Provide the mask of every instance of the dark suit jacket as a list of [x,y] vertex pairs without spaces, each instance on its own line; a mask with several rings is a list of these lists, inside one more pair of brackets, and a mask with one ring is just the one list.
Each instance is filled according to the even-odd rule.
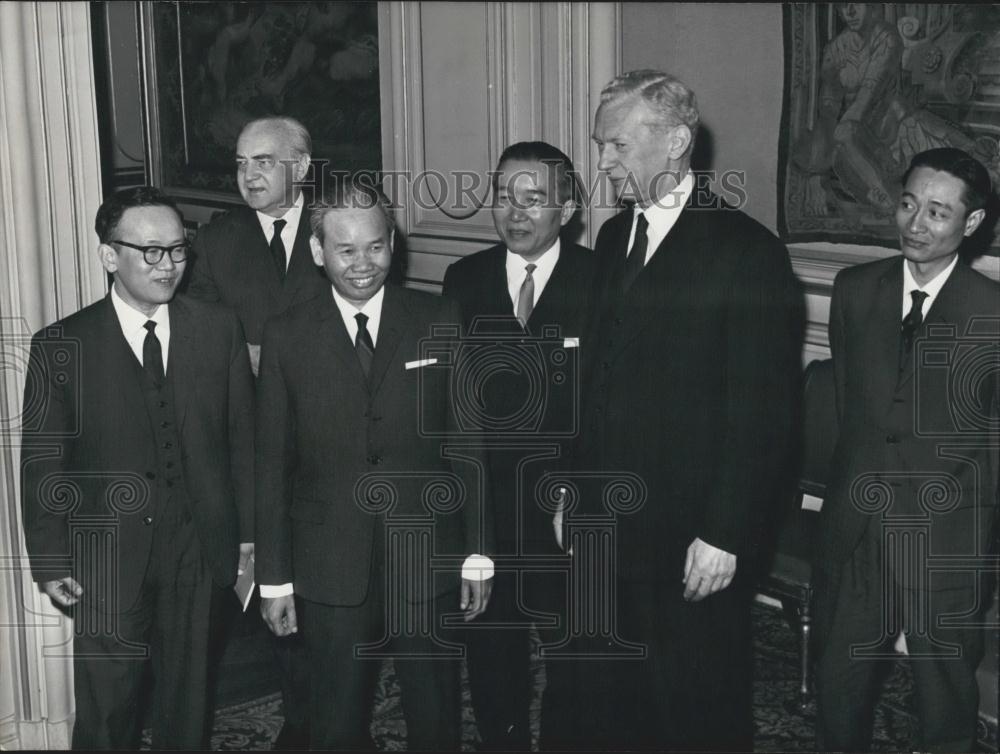
[[193,267],[187,292],[193,297],[204,301],[221,302],[235,309],[249,343],[260,345],[266,320],[296,303],[307,300],[330,289],[322,268],[315,266],[309,246],[310,228],[308,207],[303,209],[284,282],[279,279],[267,241],[254,210],[243,205],[217,217],[200,229],[195,241]]
[[[294,583],[296,593],[312,601],[336,605],[358,605],[367,598],[377,519],[415,516],[434,524],[435,553],[455,558],[454,566],[434,582],[434,595],[456,587],[462,559],[471,553],[491,554],[489,519],[482,515],[484,479],[482,453],[475,449],[459,453],[472,461],[453,460],[442,451],[447,434],[454,433],[449,358],[453,353],[460,315],[454,302],[424,293],[387,286],[370,379],[364,377],[356,353],[330,291],[274,318],[265,329],[258,393],[257,434],[257,506],[256,575],[260,584]],[[435,339],[434,357],[421,352],[421,340],[431,338],[441,324],[452,329]],[[406,363],[439,357],[439,364],[407,368]],[[366,491],[389,507],[380,512]]]
[[[582,337],[588,302],[586,297],[592,283],[593,253],[581,245],[562,243],[560,257],[527,323],[528,347],[541,346],[539,351],[526,350],[525,355],[539,353],[544,368],[542,385],[532,380],[530,371],[514,359],[509,365],[511,369],[495,370],[482,387],[486,413],[504,427],[487,436],[495,441],[489,450],[497,542],[501,552],[509,553],[516,544],[531,550],[543,545],[555,546],[550,514],[541,509],[533,495],[537,481],[547,468],[564,465],[563,458],[579,428],[580,371],[578,361],[579,349],[565,349],[565,339]],[[475,343],[493,335],[498,343],[522,343],[526,333],[514,315],[506,275],[506,246],[499,244],[454,262],[445,272],[443,293],[460,303],[466,332],[472,331]],[[523,460],[547,454],[541,447],[547,444],[555,451],[521,466]],[[523,424],[511,423],[509,417],[524,416]],[[497,349],[486,352],[492,360],[498,357]],[[522,474],[519,494],[516,479]]]
[[[604,223],[595,244],[597,264],[592,302],[594,316],[582,344],[587,370],[582,434],[575,465],[581,471],[633,472],[639,476],[647,500],[637,512],[618,514],[618,568],[625,579],[681,581],[687,545],[696,537],[738,556],[738,572],[747,573],[746,556],[754,551],[764,506],[773,502],[786,467],[799,367],[801,300],[786,249],[771,233],[743,213],[724,206],[715,197],[696,206],[690,202],[624,298],[619,293],[632,216],[625,211]],[[602,496],[589,495],[592,513],[608,515],[607,507],[592,504]]]
[[[988,552],[998,495],[997,418],[1000,413],[1000,375],[986,367],[992,354],[995,363],[1000,325],[1000,286],[959,262],[926,315],[902,374],[898,369],[903,283],[903,258],[899,256],[842,270],[835,279],[830,316],[830,341],[835,370],[840,431],[821,519],[822,536],[817,566],[835,570],[852,555],[868,525],[880,525],[883,511],[888,516],[909,516],[929,524],[930,555],[976,556]],[[931,589],[969,585],[969,573],[932,574]]]
[[[22,490],[25,533],[34,579],[41,582],[71,575],[68,556],[75,546],[70,533],[110,525],[117,531],[119,600],[123,608],[133,603],[143,580],[154,528],[143,521],[150,512],[151,485],[146,474],[157,468],[155,443],[136,370],[136,359],[127,345],[109,296],[34,335],[29,376],[25,392],[26,421],[23,433]],[[243,335],[235,316],[225,308],[176,296],[169,306],[171,333],[167,366],[173,384],[186,488],[202,551],[216,582],[224,587],[235,580],[239,542],[253,540],[252,459],[253,388]],[[85,592],[93,586],[84,579],[94,571],[83,570]]]

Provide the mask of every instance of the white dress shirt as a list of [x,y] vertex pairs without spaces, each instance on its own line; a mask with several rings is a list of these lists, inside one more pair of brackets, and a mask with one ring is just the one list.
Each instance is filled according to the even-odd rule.
[[167,303],[157,307],[152,316],[147,316],[124,301],[118,293],[116,283],[111,290],[111,300],[124,336],[131,350],[141,365],[143,365],[143,344],[147,334],[145,327],[146,322],[150,320],[156,322],[155,334],[160,343],[164,373],[167,371],[170,334],[170,327]]
[[355,344],[359,326],[355,318],[358,313],[365,314],[368,318],[366,328],[370,334],[373,346],[377,345],[385,287],[383,286],[359,309],[356,305],[350,302],[339,294],[336,289],[331,287],[333,297],[349,335],[351,342]]
[[[332,294],[352,343],[355,342],[359,328],[355,317],[359,312],[369,317],[366,326],[376,347],[385,291],[384,286],[359,309],[340,295],[335,289],[331,287]],[[494,576],[494,565],[491,559],[477,554],[467,556],[462,568],[462,578],[472,581],[484,581]],[[271,599],[294,594],[293,582],[279,585],[260,585],[261,598]]]
[[560,239],[557,237],[553,245],[547,250],[534,262],[528,262],[522,257],[507,249],[506,256],[506,271],[508,290],[513,306],[513,314],[517,314],[521,287],[525,279],[527,265],[532,263],[536,266],[532,275],[534,286],[534,298],[532,304],[532,309],[536,305],[547,283],[551,276],[560,254]]
[[633,213],[633,218],[628,245],[628,250],[632,248],[636,231],[636,224],[640,213],[644,215],[648,223],[647,234],[648,243],[644,265],[648,263],[665,237],[675,224],[687,203],[694,186],[693,175],[689,170],[677,187],[665,196],[645,208],[636,207]]
[[256,215],[269,245],[273,239],[274,229],[274,222],[280,219],[286,221],[286,225],[282,228],[281,237],[285,252],[285,266],[286,272],[288,267],[304,205],[304,197],[300,191],[292,206],[279,219],[258,211]]
[[922,315],[925,319],[940,291],[957,265],[958,259],[957,254],[949,266],[922,287],[915,280],[911,270],[909,261],[904,260],[902,313],[901,320],[905,318],[912,307],[912,301],[911,292],[918,290],[924,292],[927,296],[921,309]]

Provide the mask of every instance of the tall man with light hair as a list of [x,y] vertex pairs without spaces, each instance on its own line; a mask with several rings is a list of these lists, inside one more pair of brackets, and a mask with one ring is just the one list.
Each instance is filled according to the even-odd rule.
[[[588,473],[627,474],[637,480],[637,510],[615,515],[613,611],[619,640],[642,645],[641,659],[593,659],[580,661],[579,745],[618,748],[745,750],[752,748],[750,606],[750,578],[761,513],[777,494],[786,465],[797,375],[800,298],[786,249],[767,229],[697,184],[689,162],[700,119],[695,95],[684,83],[665,73],[641,69],[616,78],[603,89],[592,132],[600,163],[627,208],[602,226],[595,245],[596,267],[591,320],[581,343],[585,363],[582,429],[573,464],[581,479]],[[582,495],[579,508],[566,514],[571,525],[575,514],[613,515],[599,495]],[[573,541],[574,558],[593,559],[583,542]]]
[[[248,122],[237,140],[235,157],[237,184],[246,206],[237,207],[217,217],[199,230],[195,243],[189,293],[194,298],[227,304],[235,310],[244,329],[253,372],[257,373],[262,334],[266,320],[298,302],[305,301],[327,290],[325,278],[312,259],[309,247],[309,211],[298,183],[304,180],[310,165],[312,145],[309,133],[301,123],[291,117],[267,117]],[[275,650],[281,672],[285,723],[277,741],[278,748],[304,748],[307,742],[308,668],[297,639],[278,640]]]

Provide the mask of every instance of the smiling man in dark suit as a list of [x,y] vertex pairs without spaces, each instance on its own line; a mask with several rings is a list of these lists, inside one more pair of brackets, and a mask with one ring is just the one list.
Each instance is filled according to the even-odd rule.
[[[201,228],[197,236],[189,292],[193,298],[227,304],[236,311],[244,330],[253,371],[257,375],[261,340],[265,321],[294,304],[327,291],[327,282],[320,268],[314,264],[309,247],[309,212],[299,185],[309,169],[312,148],[310,134],[300,122],[288,117],[269,117],[252,121],[243,128],[236,145],[237,185],[247,206],[231,209]],[[305,748],[308,741],[307,707],[309,670],[299,640],[291,638],[275,642],[276,657],[281,673],[284,725],[275,744],[280,748]]]
[[[386,651],[394,657],[411,749],[457,749],[460,741],[458,656],[440,656],[442,617],[458,608],[469,621],[486,609],[491,587],[491,523],[484,511],[485,465],[474,437],[464,449],[449,449],[449,438],[458,439],[449,359],[459,324],[458,306],[446,299],[385,284],[391,261],[394,224],[383,198],[370,189],[350,184],[340,186],[313,209],[311,246],[316,263],[323,265],[331,283],[325,294],[274,317],[265,329],[258,386],[257,447],[258,576],[265,620],[276,636],[302,633],[311,668],[311,745],[316,748],[371,748],[369,727],[379,662],[361,650],[388,635]],[[407,522],[430,527],[427,552],[419,549],[419,538],[400,572],[394,532]],[[428,357],[421,347],[440,327],[451,328],[451,336],[440,335],[441,356]]]
[[[574,166],[562,150],[544,142],[520,142],[506,147],[494,172],[493,222],[503,242],[453,263],[444,276],[444,294],[460,302],[465,329],[479,342],[496,337],[501,349],[480,350],[496,366],[482,384],[484,423],[492,441],[487,451],[493,494],[498,553],[508,558],[508,565],[497,570],[497,587],[483,621],[496,627],[471,627],[467,633],[468,665],[478,730],[485,750],[530,750],[529,710],[531,689],[529,629],[532,611],[562,614],[556,576],[534,573],[529,556],[559,553],[550,515],[534,499],[535,486],[547,465],[561,465],[565,447],[577,429],[579,386],[572,380],[554,386],[546,369],[541,392],[524,364],[536,354],[548,360],[553,350],[577,343],[582,332],[592,265],[590,249],[560,240],[560,233],[576,212]],[[542,741],[561,738],[559,705],[570,698],[559,690],[562,666],[547,662],[547,689],[543,700]],[[525,342],[525,351],[505,361],[502,354]]]
[[[778,492],[787,457],[798,365],[798,292],[786,249],[768,230],[697,185],[689,163],[700,117],[693,92],[676,78],[658,71],[633,71],[614,79],[602,92],[593,130],[601,170],[607,173],[621,200],[635,205],[604,223],[595,244],[596,270],[591,302],[594,317],[581,342],[585,363],[583,424],[573,465],[581,473],[629,473],[640,481],[636,510],[617,515],[613,569],[617,601],[603,607],[617,616],[618,639],[643,645],[643,658],[585,662],[588,676],[602,679],[586,690],[591,698],[579,705],[581,744],[621,748],[748,750],[752,745],[749,618],[753,555],[762,511]],[[597,495],[583,495],[579,513],[611,516]],[[576,559],[594,556],[573,542]]]
[[207,744],[210,615],[220,587],[229,586],[252,553],[252,381],[240,324],[229,309],[173,296],[187,263],[188,245],[175,203],[155,188],[143,187],[114,194],[101,205],[96,220],[101,264],[115,279],[109,296],[35,335],[26,390],[22,488],[25,533],[34,578],[55,603],[74,610],[75,749],[138,749],[141,718],[137,706],[142,676],[151,658],[154,674],[153,747],[195,749]]
[[[821,538],[817,561],[817,745],[822,750],[867,750],[871,744],[879,660],[893,656],[892,640],[904,633],[913,668],[920,725],[920,751],[975,751],[978,698],[976,671],[985,649],[981,613],[988,589],[974,569],[995,545],[1000,404],[1000,286],[958,259],[963,242],[982,225],[992,188],[987,169],[963,150],[941,147],[915,155],[905,176],[895,216],[902,255],[845,269],[835,279],[830,314],[830,341],[834,364],[840,430],[820,524]],[[948,561],[966,561],[965,570],[940,568]]]

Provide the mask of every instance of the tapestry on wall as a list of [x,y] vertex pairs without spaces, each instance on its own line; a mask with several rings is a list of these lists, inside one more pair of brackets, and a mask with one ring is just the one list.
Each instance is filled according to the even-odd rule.
[[[779,156],[779,222],[785,241],[822,241],[897,246],[894,215],[902,175],[914,154],[932,147],[953,146],[967,150],[987,165],[996,185],[1000,186],[1000,6],[968,4],[902,4],[821,3],[784,6],[785,62],[784,108]],[[983,244],[992,244],[991,253],[1000,252],[1000,235],[995,227],[992,242],[987,232]]]
[[274,114],[290,115],[304,123],[313,138],[313,164],[328,173],[380,170],[381,148],[377,13],[376,3],[240,2],[172,2],[147,3],[144,7],[143,35],[147,61],[146,88],[151,167],[156,181],[177,196],[204,199],[239,199],[235,179],[235,144],[242,125],[251,118]]

